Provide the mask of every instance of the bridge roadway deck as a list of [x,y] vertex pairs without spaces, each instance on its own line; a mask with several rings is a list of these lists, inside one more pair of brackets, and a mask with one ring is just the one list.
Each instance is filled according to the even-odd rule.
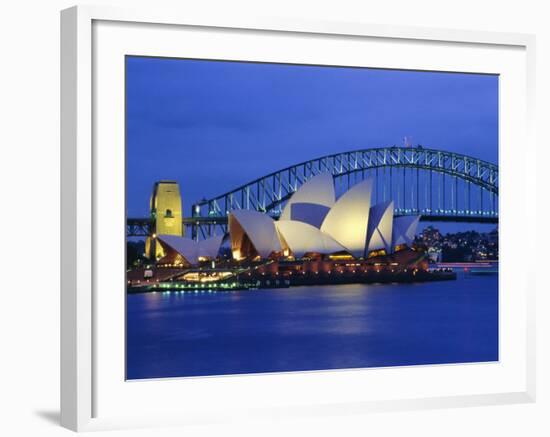
[[[434,215],[421,214],[421,221],[428,222],[451,222],[474,223],[489,223],[498,224],[498,216],[490,215],[442,215],[432,214]],[[213,217],[186,217],[182,219],[184,225],[188,226],[199,225],[226,225],[228,221],[227,215],[226,217],[217,216]],[[150,219],[146,218],[128,218],[126,223],[130,226],[145,226],[150,223]],[[396,218],[401,215],[395,214]]]

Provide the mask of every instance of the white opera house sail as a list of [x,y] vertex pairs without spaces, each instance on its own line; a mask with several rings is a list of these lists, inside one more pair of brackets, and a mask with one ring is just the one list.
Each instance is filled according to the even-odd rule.
[[389,254],[394,252],[396,247],[411,246],[416,232],[419,216],[393,217],[394,205],[392,201],[372,205],[373,179],[368,179],[357,183],[336,200],[333,178],[330,173],[322,173],[305,182],[287,202],[278,221],[267,214],[249,210],[232,210],[229,215],[229,232],[233,257],[237,260],[258,258],[265,259],[271,256],[290,256],[301,258],[309,254],[328,255],[345,253],[357,259],[367,258],[371,254]]
[[[307,256],[344,254],[359,260],[374,255],[392,254],[396,249],[412,246],[420,216],[393,217],[394,207],[393,201],[372,205],[373,179],[367,179],[358,183],[336,199],[333,177],[330,173],[322,173],[305,182],[288,200],[278,221],[267,214],[253,210],[232,210],[228,217],[228,228],[232,259],[237,261],[249,259],[267,259],[271,257],[292,257],[299,259]],[[205,240],[197,241],[185,237],[161,234],[156,237],[162,248],[163,257],[160,263],[178,266],[196,266],[200,261],[217,259],[224,236],[215,236]]]
[[200,241],[196,241],[182,236],[170,235],[161,235],[156,236],[156,237],[162,248],[163,257],[159,260],[159,264],[168,264],[176,266],[193,266],[204,260],[215,260],[218,256],[219,250],[223,239],[223,235],[216,236]]

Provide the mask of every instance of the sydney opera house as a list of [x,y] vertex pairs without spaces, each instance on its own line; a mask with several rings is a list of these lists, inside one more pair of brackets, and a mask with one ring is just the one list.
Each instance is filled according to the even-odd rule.
[[371,179],[362,181],[337,198],[332,175],[324,172],[305,182],[287,202],[277,220],[267,214],[252,210],[233,210],[228,213],[228,236],[217,236],[201,241],[195,241],[178,235],[156,234],[160,247],[157,258],[159,264],[168,264],[172,266],[192,267],[203,261],[217,259],[223,242],[227,239],[230,246],[233,263],[244,263],[248,261],[334,259],[366,260],[393,255],[411,247],[419,220],[418,216],[394,217],[394,201],[372,204],[373,184]]

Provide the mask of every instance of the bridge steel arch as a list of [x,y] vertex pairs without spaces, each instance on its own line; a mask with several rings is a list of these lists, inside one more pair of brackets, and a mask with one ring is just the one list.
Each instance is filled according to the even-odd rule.
[[[420,147],[393,147],[364,149],[329,155],[303,162],[271,173],[211,199],[201,201],[193,206],[193,216],[204,217],[222,217],[234,209],[253,209],[277,216],[283,203],[307,180],[322,172],[330,172],[337,183],[349,186],[358,179],[366,177],[366,173],[375,170],[378,178],[378,169],[389,170],[390,186],[388,191],[399,196],[400,192],[392,186],[393,170],[402,169],[403,202],[411,189],[410,182],[415,180],[415,171],[417,188],[420,183],[419,171],[427,172],[431,179],[423,181],[424,185],[430,184],[430,197],[433,197],[433,174],[444,179],[438,182],[440,192],[443,196],[443,207],[436,213],[436,208],[428,207],[396,208],[396,215],[430,213],[427,215],[444,215],[450,218],[455,216],[459,222],[462,216],[467,217],[472,221],[477,217],[497,216],[495,200],[498,196],[498,166],[489,162],[462,154]],[[459,193],[458,186],[459,179],[468,193],[470,203],[472,186],[480,190],[481,204],[475,209],[465,207],[461,209],[452,206],[458,204]],[[407,181],[405,169],[409,169],[411,180]],[[416,195],[416,207],[420,204],[418,191]],[[444,198],[451,195],[451,204],[448,208],[449,200]],[[490,200],[483,206],[484,197]],[[447,175],[451,180],[444,181]],[[412,197],[414,204],[414,193]]]
[[[359,181],[367,177],[375,177],[374,202],[394,199],[396,216],[405,215],[420,215],[423,221],[498,223],[498,195],[499,191],[498,166],[492,163],[462,154],[421,147],[388,147],[356,150],[324,156],[278,170],[213,198],[204,200],[193,205],[191,215],[182,219],[187,234],[196,239],[209,237],[220,232],[227,232],[227,212],[236,209],[253,209],[278,217],[285,202],[303,183],[319,173],[328,172],[334,176],[336,191],[340,194]],[[127,219],[127,235],[140,236],[150,233],[151,226],[150,219]]]

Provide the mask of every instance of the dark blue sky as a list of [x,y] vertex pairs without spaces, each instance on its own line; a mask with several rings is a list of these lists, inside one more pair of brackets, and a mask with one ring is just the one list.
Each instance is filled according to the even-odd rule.
[[128,57],[126,77],[127,97],[127,216],[147,216],[149,199],[154,181],[172,178],[180,183],[185,213],[189,214],[191,204],[204,197],[210,198],[270,172],[312,158],[359,148],[402,145],[404,136],[411,136],[413,144],[467,154],[498,163],[498,76],[486,75],[307,66],[134,57]]

